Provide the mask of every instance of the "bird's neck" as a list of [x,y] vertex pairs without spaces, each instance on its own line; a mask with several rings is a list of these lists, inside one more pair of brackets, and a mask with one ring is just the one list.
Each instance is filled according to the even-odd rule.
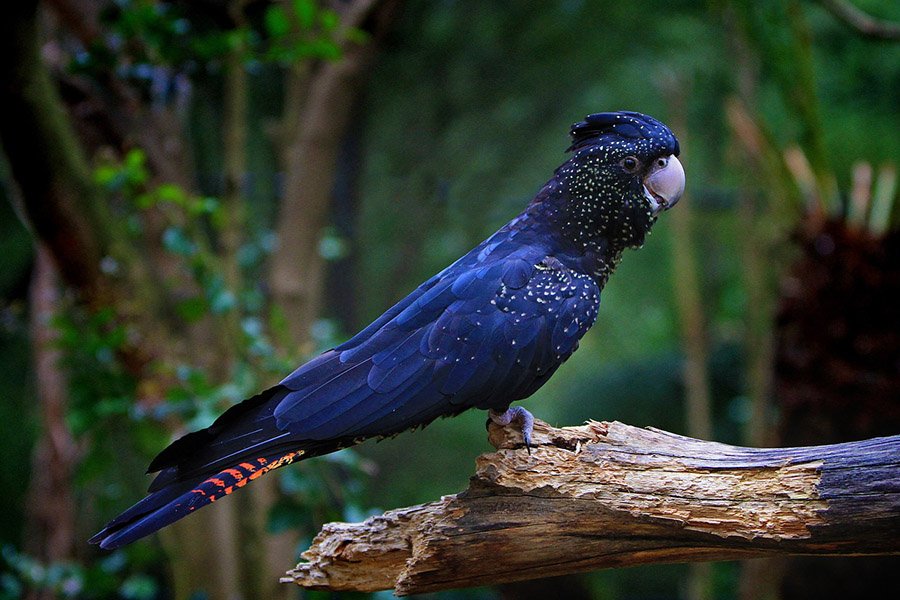
[[625,247],[611,242],[609,238],[603,235],[584,236],[577,232],[563,229],[559,232],[565,246],[569,248],[571,253],[568,261],[570,267],[590,275],[600,288],[604,287],[609,277],[614,271],[620,262]]
[[558,257],[569,267],[591,275],[600,287],[604,285],[619,263],[625,248],[641,246],[655,219],[643,219],[642,210],[619,197],[614,201],[598,197],[595,192],[596,186],[586,185],[575,185],[559,171],[556,177],[545,186],[526,210],[523,216],[537,228],[544,228],[565,257]]
[[539,230],[541,235],[553,240],[552,246],[556,257],[568,268],[590,275],[596,282],[602,288],[619,263],[626,245],[617,244],[603,231],[588,231],[583,228],[572,226],[572,222],[561,207],[550,204],[532,203],[520,218],[518,225]]

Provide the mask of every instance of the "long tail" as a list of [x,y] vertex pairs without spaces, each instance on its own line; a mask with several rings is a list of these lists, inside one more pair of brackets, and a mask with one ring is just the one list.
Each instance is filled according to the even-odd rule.
[[174,442],[157,456],[150,465],[149,472],[160,471],[150,486],[148,495],[114,519],[88,541],[106,549],[114,549],[148,535],[241,488],[270,471],[298,460],[331,452],[349,444],[344,440],[301,440],[277,428],[272,414],[276,404],[291,391],[282,386],[276,386],[228,410],[211,427],[187,435]]
[[271,455],[245,461],[202,480],[194,482],[174,482],[149,495],[114,519],[88,541],[106,549],[114,549],[148,535],[231,493],[270,471],[304,457],[305,450],[298,450],[280,455]]
[[465,401],[454,405],[442,388],[452,368],[418,351],[433,327],[416,328],[412,334],[405,331],[378,333],[372,344],[362,343],[345,353],[337,349],[324,353],[299,368],[283,382],[226,410],[211,426],[178,439],[160,453],[150,464],[149,472],[159,472],[148,490],[149,495],[112,521],[89,541],[113,549],[145,536],[184,517],[274,469],[294,461],[326,454],[370,437],[388,436],[413,427],[423,426],[440,416],[457,414],[469,406]]

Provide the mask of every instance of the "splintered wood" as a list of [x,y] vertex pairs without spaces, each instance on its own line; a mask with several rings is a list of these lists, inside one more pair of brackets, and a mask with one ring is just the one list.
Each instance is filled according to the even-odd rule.
[[534,430],[534,447],[529,455],[514,428],[490,426],[490,440],[498,451],[479,456],[468,490],[431,503],[390,511],[357,524],[333,523],[325,525],[300,563],[281,580],[316,589],[370,591],[393,589],[400,595],[507,582],[642,563],[726,560],[778,553],[857,554],[900,553],[900,436],[821,447],[754,449],[696,440],[653,429],[641,429],[619,423],[590,422],[580,427],[554,428],[538,420]]

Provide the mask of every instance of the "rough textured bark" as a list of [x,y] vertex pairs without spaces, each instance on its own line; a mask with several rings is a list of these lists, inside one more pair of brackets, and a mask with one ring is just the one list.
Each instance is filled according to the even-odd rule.
[[818,447],[758,449],[730,446],[617,423],[590,422],[583,426],[558,429],[538,421],[535,428],[535,447],[527,453],[517,432],[492,426],[489,434],[498,451],[478,457],[476,473],[466,491],[428,504],[393,510],[358,524],[332,523],[325,526],[299,564],[283,581],[318,589],[372,591],[392,588],[402,595],[648,563],[726,560],[778,554],[900,554],[900,436]]

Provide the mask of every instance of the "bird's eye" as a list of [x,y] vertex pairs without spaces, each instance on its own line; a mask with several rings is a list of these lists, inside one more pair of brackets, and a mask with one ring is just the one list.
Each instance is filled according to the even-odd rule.
[[632,156],[629,156],[621,160],[620,164],[625,171],[629,173],[633,173],[637,171],[640,166],[640,162],[637,158]]

